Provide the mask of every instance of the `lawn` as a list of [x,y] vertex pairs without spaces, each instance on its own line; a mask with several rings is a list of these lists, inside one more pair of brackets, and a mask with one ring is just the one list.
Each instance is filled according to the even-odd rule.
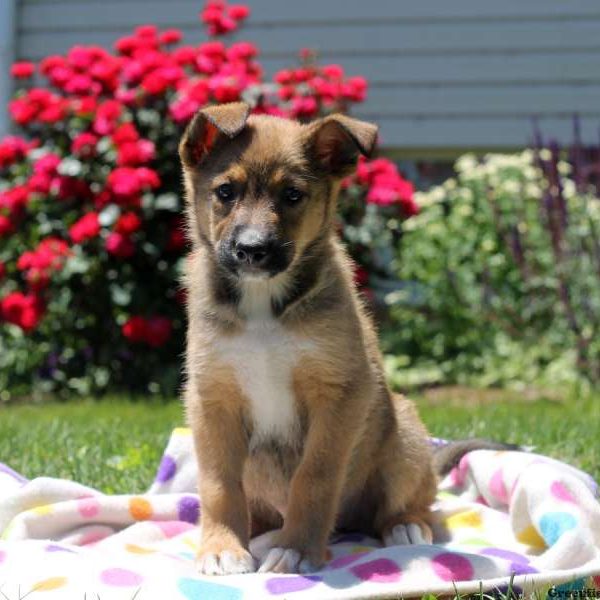
[[[41,475],[72,479],[100,489],[107,493],[138,493],[144,491],[152,481],[163,449],[173,428],[183,423],[182,408],[178,402],[148,403],[113,399],[105,401],[6,407],[0,408],[0,460],[31,479]],[[600,433],[600,395],[562,401],[546,399],[523,400],[516,394],[463,393],[459,390],[442,397],[426,395],[417,398],[423,418],[433,435],[455,439],[476,436],[493,438],[537,447],[536,451],[564,460],[589,472],[600,480],[600,454],[597,450]]]

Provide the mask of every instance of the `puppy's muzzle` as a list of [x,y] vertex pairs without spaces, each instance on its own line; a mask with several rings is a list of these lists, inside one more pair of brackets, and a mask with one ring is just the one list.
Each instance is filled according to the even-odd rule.
[[276,248],[275,239],[270,235],[260,230],[253,228],[246,228],[239,233],[232,241],[232,256],[238,267],[249,267],[257,269],[264,268],[269,262]]

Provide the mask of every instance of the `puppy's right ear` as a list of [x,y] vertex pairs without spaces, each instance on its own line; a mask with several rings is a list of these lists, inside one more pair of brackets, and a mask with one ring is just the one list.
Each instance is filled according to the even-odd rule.
[[230,138],[234,138],[244,129],[250,108],[246,103],[237,102],[212,106],[198,111],[186,129],[179,145],[179,154],[183,165],[189,168],[194,168],[201,164],[214,146],[219,135],[224,135]]

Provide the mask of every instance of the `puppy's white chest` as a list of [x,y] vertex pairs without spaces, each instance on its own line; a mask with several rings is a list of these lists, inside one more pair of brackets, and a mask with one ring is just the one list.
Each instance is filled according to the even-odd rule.
[[249,402],[254,424],[252,444],[258,443],[261,439],[272,437],[287,439],[294,435],[297,425],[297,414],[292,383],[293,370],[303,352],[309,350],[310,344],[287,331],[274,319],[249,320],[243,333],[219,342],[218,350],[222,360],[233,367],[239,386]]

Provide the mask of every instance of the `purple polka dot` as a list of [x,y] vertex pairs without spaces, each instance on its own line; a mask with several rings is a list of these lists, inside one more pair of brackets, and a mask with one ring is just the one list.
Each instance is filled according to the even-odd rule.
[[382,583],[388,583],[397,582],[401,577],[401,571],[397,564],[390,560],[386,559],[377,559],[372,561],[358,565],[350,569],[354,575],[363,581]]
[[301,591],[309,589],[318,584],[321,580],[321,578],[317,576],[289,576],[287,577],[278,577],[270,579],[266,582],[266,587],[270,594],[274,595]]
[[45,551],[48,552],[59,552],[76,553],[75,551],[55,544],[50,544],[45,547]]
[[470,580],[473,575],[473,567],[468,559],[458,554],[448,553],[440,553],[432,559],[432,566],[434,571],[439,578],[445,581],[461,581]]
[[168,481],[173,478],[175,474],[177,469],[177,465],[174,459],[168,455],[164,455],[161,461],[156,477],[156,482],[164,483]]
[[520,563],[512,562],[510,566],[510,570],[511,574],[519,575],[535,573],[539,572],[537,569],[530,565],[525,563]]
[[199,502],[197,498],[191,496],[187,496],[179,500],[178,505],[179,520],[194,524],[198,523],[199,515]]
[[344,567],[364,557],[366,551],[361,553],[356,553],[342,556],[335,559],[330,562],[325,568],[331,569],[335,569]]
[[529,563],[529,558],[521,554],[511,551],[506,550],[499,548],[490,547],[483,549],[480,553],[487,556],[491,556],[512,561],[512,562],[523,563]]
[[13,478],[18,481],[18,482],[23,484],[28,482],[28,480],[6,465],[2,463],[0,463],[0,472],[1,472],[5,473]]
[[100,575],[100,579],[104,584],[119,587],[126,587],[139,586],[143,581],[143,577],[136,573],[125,569],[115,568],[104,570]]

